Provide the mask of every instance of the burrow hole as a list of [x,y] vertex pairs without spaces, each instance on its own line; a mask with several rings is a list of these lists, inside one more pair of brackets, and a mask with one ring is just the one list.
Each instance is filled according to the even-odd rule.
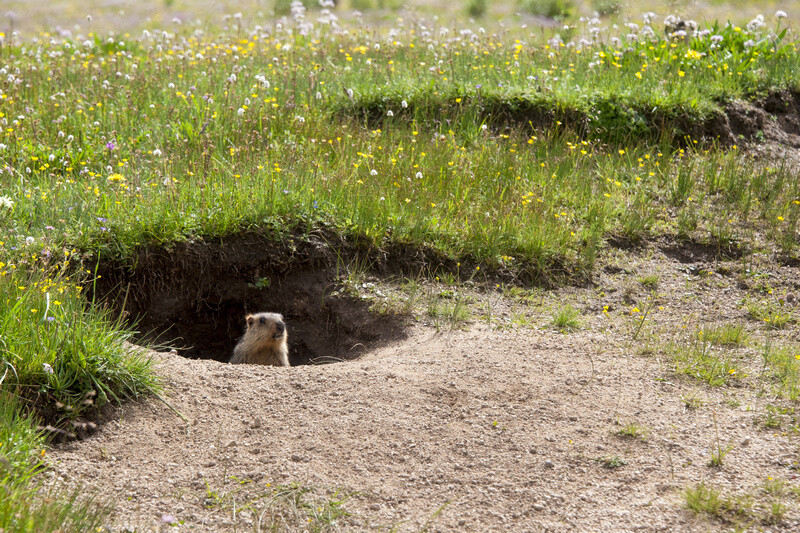
[[369,310],[369,303],[342,293],[337,278],[338,269],[328,250],[312,243],[277,243],[259,235],[245,235],[214,243],[183,243],[170,249],[147,250],[139,253],[133,267],[116,264],[101,264],[98,270],[100,277],[94,285],[92,295],[122,315],[138,332],[135,341],[144,345],[175,347],[181,356],[228,362],[237,341],[245,331],[245,314],[263,311],[277,312],[283,315],[289,332],[290,362],[291,366],[328,363],[354,359],[375,347],[404,337],[403,320],[391,316],[375,314]]

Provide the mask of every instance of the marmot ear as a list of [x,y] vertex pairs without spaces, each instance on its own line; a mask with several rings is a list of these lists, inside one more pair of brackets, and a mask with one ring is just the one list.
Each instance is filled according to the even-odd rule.
[[248,326],[252,326],[253,324],[253,314],[252,316],[251,314],[246,316],[246,321]]

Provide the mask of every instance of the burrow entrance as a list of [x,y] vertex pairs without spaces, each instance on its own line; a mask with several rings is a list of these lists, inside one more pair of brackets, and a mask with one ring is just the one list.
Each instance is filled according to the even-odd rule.
[[279,237],[254,234],[246,234],[211,242],[180,243],[168,249],[147,249],[139,252],[132,265],[100,264],[98,270],[100,277],[94,285],[92,296],[123,315],[139,332],[135,341],[142,344],[174,347],[184,357],[229,361],[236,343],[245,330],[245,314],[266,311],[282,313],[289,332],[290,365],[329,363],[356,358],[371,348],[403,338],[406,320],[401,317],[370,312],[369,303],[341,292],[337,278],[346,264],[325,240],[306,237],[301,241],[285,235]]

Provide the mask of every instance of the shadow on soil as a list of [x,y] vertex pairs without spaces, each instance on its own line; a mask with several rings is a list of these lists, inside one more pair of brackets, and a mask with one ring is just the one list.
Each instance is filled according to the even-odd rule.
[[211,242],[180,243],[168,249],[141,250],[132,266],[100,263],[93,296],[124,316],[140,333],[136,340],[143,344],[175,347],[181,356],[228,362],[236,342],[244,332],[246,314],[264,311],[283,313],[289,334],[290,365],[316,364],[354,359],[375,346],[401,339],[405,336],[405,317],[371,312],[368,302],[342,294],[337,280],[344,267],[335,252],[323,240],[307,239],[298,242],[291,237],[275,240],[263,235],[245,234]]

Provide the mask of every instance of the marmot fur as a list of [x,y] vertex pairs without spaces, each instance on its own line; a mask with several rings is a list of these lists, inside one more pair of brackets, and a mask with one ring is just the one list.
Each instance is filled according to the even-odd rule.
[[287,340],[288,336],[282,315],[275,313],[264,313],[251,314],[246,317],[247,328],[245,333],[234,348],[234,352],[230,362],[234,364],[242,363],[279,366],[289,366]]

